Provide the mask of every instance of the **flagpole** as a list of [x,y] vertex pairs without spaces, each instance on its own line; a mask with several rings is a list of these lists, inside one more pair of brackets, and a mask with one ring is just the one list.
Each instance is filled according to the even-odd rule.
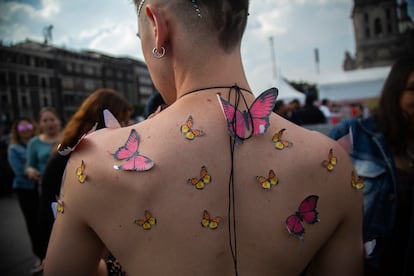
[[274,81],[278,80],[277,79],[276,61],[274,46],[274,40],[272,35],[271,37],[269,37],[271,52],[272,61],[273,75]]

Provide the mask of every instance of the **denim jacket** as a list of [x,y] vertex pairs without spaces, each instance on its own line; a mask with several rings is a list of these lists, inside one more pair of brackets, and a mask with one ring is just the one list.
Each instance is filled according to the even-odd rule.
[[27,154],[26,146],[21,144],[11,144],[8,148],[8,160],[9,164],[13,171],[15,176],[13,182],[13,189],[35,189],[36,187],[35,183],[29,179],[27,177],[25,174]]
[[[365,119],[348,119],[343,121],[330,130],[328,136],[336,140],[348,134],[351,136],[352,146],[350,157],[359,176],[365,178],[363,191],[364,199],[364,218],[363,237],[365,242],[383,237],[390,233],[394,224],[395,213],[396,209],[396,185],[395,166],[391,150],[386,144],[383,136],[376,126],[375,121],[371,118]],[[372,262],[376,263],[380,254],[380,248],[376,248],[371,257]]]

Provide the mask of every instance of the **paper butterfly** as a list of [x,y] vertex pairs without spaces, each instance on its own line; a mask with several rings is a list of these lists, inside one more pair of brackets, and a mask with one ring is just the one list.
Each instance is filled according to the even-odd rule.
[[86,174],[84,174],[85,166],[85,164],[83,160],[81,162],[80,168],[79,166],[76,170],[76,173],[78,180],[80,183],[84,183],[86,179]]
[[154,165],[153,161],[144,155],[140,155],[138,151],[139,145],[139,138],[138,134],[135,129],[132,129],[128,138],[124,145],[118,148],[118,150],[113,154],[114,158],[118,160],[122,160],[126,159],[126,162],[120,166],[114,165],[113,167],[118,170],[141,171],[145,171],[151,169]]
[[364,185],[364,177],[360,177],[355,174],[353,170],[351,176],[351,186],[356,189],[359,190],[363,189]]
[[144,211],[145,215],[145,220],[138,219],[134,221],[134,223],[140,226],[145,230],[150,230],[152,226],[156,224],[156,220],[148,210],[146,210]]
[[64,213],[64,207],[63,202],[57,195],[56,197],[56,202],[52,202],[51,205],[52,210],[54,217],[55,219],[58,213]]
[[114,116],[108,109],[104,109],[103,112],[105,127],[108,128],[114,129],[119,128],[121,128],[121,126],[119,122]]
[[193,119],[191,115],[190,114],[185,124],[181,125],[180,129],[181,131],[185,136],[188,140],[192,140],[196,137],[203,136],[205,133],[201,130],[191,128],[193,127]]
[[256,178],[259,183],[260,185],[261,183],[262,188],[268,190],[272,187],[279,183],[277,182],[279,181],[275,174],[273,170],[270,170],[267,178],[263,176],[257,176]]
[[289,233],[297,237],[302,241],[304,240],[303,235],[305,232],[305,230],[302,222],[304,221],[309,224],[313,224],[319,221],[318,217],[318,213],[316,209],[317,202],[319,197],[315,195],[310,195],[303,200],[300,205],[298,211],[296,211],[294,215],[289,216],[286,220],[287,229]]
[[291,142],[284,140],[281,139],[283,132],[287,129],[283,128],[272,137],[272,140],[275,144],[275,148],[281,150],[285,148],[290,147],[293,145]]
[[225,100],[218,94],[217,95],[218,99],[221,104],[222,110],[227,121],[228,131],[231,137],[240,143],[247,139],[252,135],[260,135],[265,133],[270,124],[269,117],[273,110],[277,97],[279,91],[275,88],[270,88],[256,98],[248,110],[240,111],[233,105],[229,102]]
[[69,154],[75,150],[76,148],[85,137],[89,134],[95,131],[97,127],[97,123],[95,123],[93,127],[86,133],[82,135],[75,145],[72,147],[67,146],[67,147],[62,150],[59,150],[62,146],[60,143],[57,148],[60,155],[65,156]]
[[189,178],[187,181],[187,183],[194,185],[198,190],[204,189],[205,185],[211,182],[211,177],[208,173],[206,167],[207,166],[202,166],[201,169],[200,174],[200,178]]
[[333,154],[333,149],[330,149],[328,156],[328,160],[324,160],[322,163],[323,166],[327,168],[328,171],[332,171],[337,163],[337,156],[336,158]]
[[202,226],[208,228],[212,229],[216,229],[218,227],[219,223],[220,222],[222,218],[220,217],[216,217],[212,219],[210,216],[210,215],[207,210],[204,210],[203,215],[203,217],[201,223]]

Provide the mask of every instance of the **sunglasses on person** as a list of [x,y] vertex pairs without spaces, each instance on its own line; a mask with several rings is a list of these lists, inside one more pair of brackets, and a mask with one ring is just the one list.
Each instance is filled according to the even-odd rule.
[[33,130],[33,125],[31,124],[20,124],[17,126],[17,130],[20,132],[27,130]]

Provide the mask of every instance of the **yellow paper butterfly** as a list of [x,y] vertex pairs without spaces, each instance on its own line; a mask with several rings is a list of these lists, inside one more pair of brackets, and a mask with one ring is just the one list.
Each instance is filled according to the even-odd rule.
[[290,147],[294,144],[288,141],[284,140],[281,139],[283,132],[287,129],[283,128],[273,136],[272,140],[275,144],[275,148],[281,150],[285,148]]
[[63,215],[64,211],[64,206],[62,198],[61,200],[57,195],[56,197],[57,207],[57,211],[58,213],[62,213]]
[[211,182],[211,177],[208,173],[206,167],[207,166],[202,166],[201,169],[200,174],[200,178],[189,178],[187,181],[187,183],[191,184],[197,188],[198,190],[204,189],[205,185]]
[[193,140],[195,137],[202,136],[205,134],[202,130],[195,129],[191,128],[193,127],[193,119],[191,115],[190,114],[185,124],[181,125],[180,131],[181,129],[181,131],[185,136],[188,140]]
[[84,174],[85,166],[85,164],[83,160],[81,162],[80,168],[79,166],[76,170],[76,174],[78,178],[78,180],[80,183],[84,183],[86,179],[86,174]]
[[273,170],[270,170],[267,178],[263,176],[257,176],[256,178],[259,183],[260,185],[261,183],[262,188],[267,190],[274,186],[278,184],[279,181],[275,174]]
[[328,171],[332,171],[337,163],[337,156],[336,158],[333,154],[333,149],[330,149],[328,156],[328,160],[326,160],[322,161],[322,165],[327,168]]
[[140,226],[145,230],[150,230],[152,226],[156,224],[156,220],[148,210],[146,210],[144,211],[145,215],[145,220],[139,219],[135,220],[134,223]]
[[207,210],[204,210],[203,215],[203,217],[201,223],[202,226],[208,228],[212,229],[216,229],[219,225],[219,221],[220,222],[222,218],[220,217],[216,217],[212,219],[210,216],[210,215]]
[[351,176],[351,186],[356,189],[359,190],[363,189],[364,185],[364,177],[360,177],[355,174],[353,170]]

